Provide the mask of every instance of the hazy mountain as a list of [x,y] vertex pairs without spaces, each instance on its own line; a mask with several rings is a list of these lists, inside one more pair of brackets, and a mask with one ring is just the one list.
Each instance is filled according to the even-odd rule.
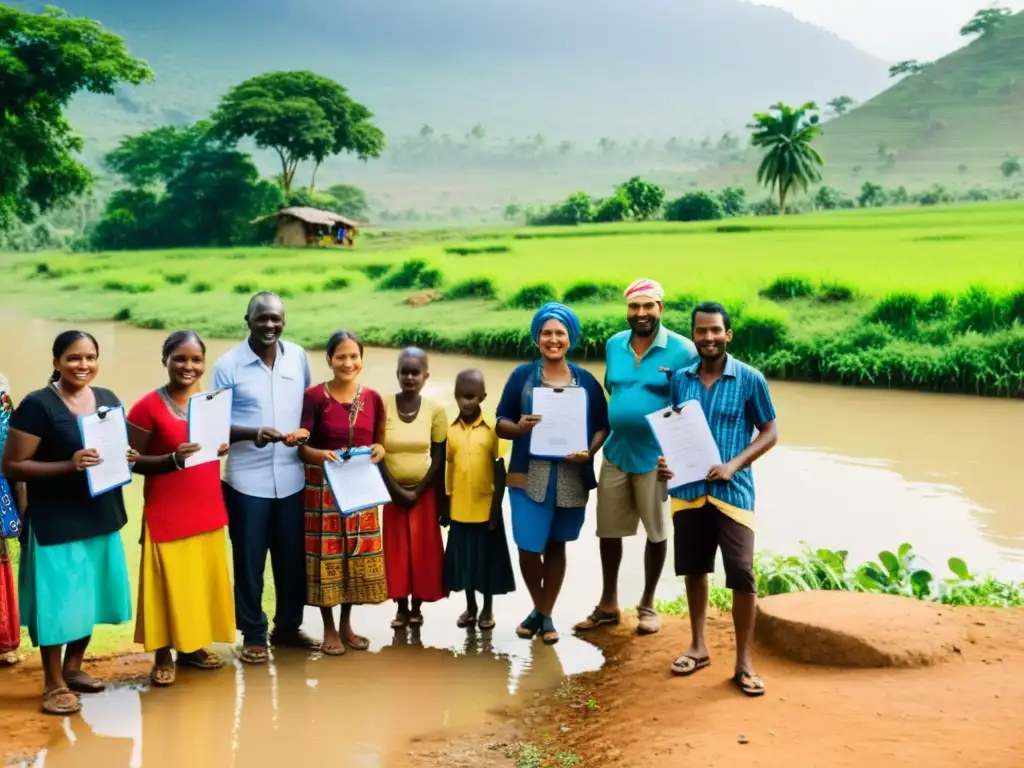
[[[998,30],[941,59],[920,74],[903,79],[853,111],[826,124],[820,147],[831,167],[860,167],[863,177],[885,182],[888,176],[912,181],[966,178],[972,183],[1003,184],[997,167],[1009,155],[1024,155],[1024,13],[1017,13]],[[891,162],[883,162],[886,154],[891,153]]]
[[779,100],[827,99],[843,93],[864,99],[884,87],[886,65],[836,36],[776,9],[732,0],[407,0],[114,0],[57,0],[70,14],[93,17],[126,38],[133,53],[151,62],[158,82],[104,103],[90,98],[78,102],[73,115],[88,137],[107,145],[113,135],[145,125],[199,117],[212,107],[225,89],[244,78],[270,69],[307,68],[337,79],[375,111],[386,134],[413,133],[423,122],[459,134],[481,121],[492,135],[545,134],[592,141],[601,136],[697,136],[741,127],[753,112]]

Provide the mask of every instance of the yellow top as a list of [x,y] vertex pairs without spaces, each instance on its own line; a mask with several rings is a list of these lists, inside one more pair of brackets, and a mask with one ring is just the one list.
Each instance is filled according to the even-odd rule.
[[446,474],[446,490],[451,500],[450,515],[452,520],[463,523],[480,523],[489,521],[494,491],[494,463],[504,452],[492,422],[482,415],[471,426],[458,417],[448,431]]
[[407,424],[399,416],[396,398],[392,396],[385,401],[387,417],[384,440],[385,456],[385,465],[394,480],[401,485],[414,486],[422,481],[430,467],[430,451],[432,443],[440,443],[446,439],[448,419],[443,406],[427,398],[423,398],[416,419]]

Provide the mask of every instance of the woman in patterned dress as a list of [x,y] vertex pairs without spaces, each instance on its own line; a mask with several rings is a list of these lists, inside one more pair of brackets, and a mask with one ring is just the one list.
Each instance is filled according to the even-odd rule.
[[[307,605],[320,607],[324,625],[323,652],[328,655],[343,655],[347,649],[368,650],[369,640],[352,631],[351,613],[353,605],[381,604],[388,598],[379,514],[376,507],[344,517],[338,511],[323,472],[324,463],[339,461],[338,452],[355,448],[372,448],[372,462],[378,463],[384,458],[383,439],[386,417],[384,404],[379,394],[358,383],[363,365],[363,344],[350,331],[338,331],[327,343],[327,361],[333,373],[332,379],[307,390],[304,397],[301,425],[311,436],[299,449],[299,456],[306,465],[305,497]],[[341,605],[340,624],[335,628],[333,608]]]
[[[0,665],[12,665],[18,663],[20,657],[17,652],[20,646],[20,622],[15,592],[15,583],[8,544],[4,538],[0,535]],[[0,454],[2,454],[7,435],[10,416],[13,411],[13,403],[8,382],[5,376],[0,372]],[[9,499],[20,513],[24,511],[24,485],[20,483],[12,483],[5,481],[6,485],[0,492],[9,494]]]

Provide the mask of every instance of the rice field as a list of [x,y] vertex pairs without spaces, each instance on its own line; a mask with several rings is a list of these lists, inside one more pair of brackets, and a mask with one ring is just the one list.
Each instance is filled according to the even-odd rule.
[[[8,256],[3,291],[31,304],[30,310],[63,320],[119,318],[151,329],[189,327],[211,336],[238,337],[247,296],[258,290],[276,291],[287,301],[291,336],[307,346],[319,346],[339,326],[358,330],[369,342],[388,345],[411,344],[496,355],[521,355],[530,347],[524,331],[532,309],[548,298],[560,298],[576,308],[585,324],[584,354],[600,354],[605,333],[622,325],[621,289],[641,275],[663,283],[672,326],[685,329],[689,309],[699,300],[718,300],[737,313],[737,349],[780,376],[969,391],[1024,391],[1024,353],[1016,347],[1024,316],[1024,202],[928,208],[898,208],[783,217],[745,218],[695,224],[649,223],[553,228],[367,233],[354,249],[326,250],[263,248]],[[971,332],[1012,335],[999,372],[980,382],[964,382],[955,362],[932,360]],[[831,359],[804,359],[796,372],[790,359],[768,359],[793,345],[862,338],[858,349],[830,352]],[[844,356],[885,349],[887,362],[851,366]],[[889,358],[924,360],[925,370],[904,371]]]

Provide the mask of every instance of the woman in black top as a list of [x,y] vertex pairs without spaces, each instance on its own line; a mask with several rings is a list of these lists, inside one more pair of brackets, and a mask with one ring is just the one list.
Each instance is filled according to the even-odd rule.
[[[33,645],[41,647],[45,679],[43,712],[62,715],[80,710],[78,694],[103,691],[104,685],[81,669],[94,625],[127,623],[132,617],[130,590],[120,529],[128,522],[120,487],[91,497],[85,471],[102,460],[95,450],[84,450],[77,419],[102,407],[118,407],[121,403],[111,391],[90,386],[98,371],[99,346],[94,338],[83,331],[68,331],[59,335],[53,345],[54,373],[48,386],[27,395],[12,415],[2,462],[4,476],[27,483],[28,504],[23,532],[19,584],[22,625],[28,628]],[[128,461],[133,462],[136,454],[129,450]]]

